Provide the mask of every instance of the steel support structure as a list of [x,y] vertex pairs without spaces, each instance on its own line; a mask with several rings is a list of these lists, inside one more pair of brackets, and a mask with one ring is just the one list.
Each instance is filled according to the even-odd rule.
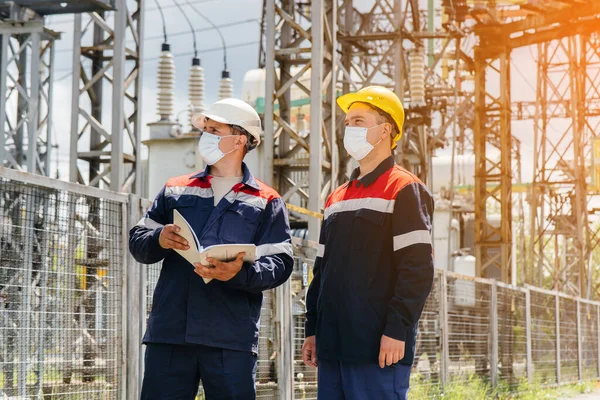
[[[432,111],[424,104],[416,106],[409,102],[411,91],[408,70],[408,52],[418,50],[424,54],[425,40],[431,40],[450,37],[447,32],[428,32],[425,21],[421,21],[418,0],[400,1],[373,0],[363,4],[348,0],[340,2],[340,24],[339,34],[341,46],[341,63],[338,76],[339,86],[344,93],[375,84],[387,87],[395,91],[405,105],[406,117],[403,140],[399,144],[396,158],[399,163],[416,173],[425,183],[428,179],[431,145],[429,125]],[[340,157],[340,180],[344,175],[345,167],[351,159],[345,152]],[[343,138],[343,133],[340,129],[339,134],[340,144]],[[429,77],[426,66],[425,74]],[[437,61],[433,68],[438,66]]]
[[[531,281],[542,287],[545,276],[551,277],[553,289],[579,295],[585,285],[585,269],[588,252],[586,235],[588,231],[584,149],[585,145],[584,128],[585,99],[581,98],[582,93],[581,68],[579,54],[581,43],[578,36],[572,36],[538,45],[537,111],[535,121],[534,178],[532,188],[532,233],[530,250],[536,276],[530,276]],[[553,119],[552,102],[569,101],[566,120]]]
[[92,186],[102,186],[116,191],[137,193],[141,190],[139,152],[141,145],[141,132],[142,46],[144,30],[143,15],[143,0],[117,0],[113,12],[81,14],[75,15],[74,31],[72,111],[71,120],[71,141],[70,180]]
[[60,35],[44,28],[41,20],[21,21],[5,20],[0,26],[0,165],[50,177],[52,170],[52,104],[54,44]]
[[[504,47],[492,53],[478,46],[475,50],[475,122],[474,130],[475,158],[475,247],[477,276],[496,278],[505,282],[511,282],[512,212],[511,130],[510,75],[510,50]],[[495,224],[487,215],[492,212],[500,215],[499,223]],[[491,150],[495,147],[499,150],[499,157],[495,158]]]
[[[476,184],[475,204],[476,208],[476,249],[479,276],[494,276],[485,271],[492,263],[502,270],[502,279],[509,282],[511,233],[510,224],[511,184],[510,119],[522,119],[533,116],[536,120],[536,175],[532,200],[532,238],[529,251],[539,268],[530,268],[525,279],[541,286],[544,274],[550,272],[565,281],[573,280],[571,292],[582,293],[582,280],[586,263],[578,261],[589,258],[589,225],[587,214],[584,147],[588,144],[586,122],[591,113],[597,112],[597,96],[592,96],[597,83],[590,85],[585,76],[590,76],[584,54],[589,58],[597,57],[580,44],[581,39],[562,39],[569,37],[593,37],[599,26],[600,2],[586,1],[579,3],[556,2],[544,4],[532,14],[504,23],[491,13],[475,16],[478,22],[473,32],[479,37],[479,46],[475,58],[476,74],[476,120],[475,124]],[[512,49],[539,44],[541,65],[549,66],[548,70],[539,70],[538,79],[543,80],[544,92],[539,88],[536,103],[510,103],[510,67],[508,55]],[[542,170],[555,170],[554,176],[562,176],[559,182],[567,181],[574,193],[566,189],[550,200],[541,195],[550,191],[547,178],[541,174]],[[569,120],[569,128],[560,127],[564,133],[561,138],[542,136],[552,119],[561,115]],[[552,218],[560,220],[561,228],[569,230],[577,239],[558,240],[555,234],[553,244],[540,238],[553,234],[556,223]],[[486,208],[500,213],[500,224],[494,228],[485,217]],[[486,156],[486,147],[493,147],[499,148],[500,159],[497,163]],[[562,256],[548,256],[548,251],[552,246],[556,252],[562,246]],[[490,142],[485,146],[485,129],[499,132],[486,139]],[[547,76],[562,67],[562,77]],[[499,90],[499,95],[489,94],[486,86]],[[500,78],[494,82],[486,75],[488,71]],[[555,211],[543,211],[542,202],[547,203],[544,207]],[[558,50],[551,40],[562,44]],[[498,248],[489,254],[489,248]]]
[[[600,29],[594,33],[581,37],[582,47],[580,55],[581,64],[586,65],[584,69],[580,67],[579,72],[585,75],[581,77],[583,92],[578,97],[585,100],[583,122],[584,128],[584,163],[593,158],[592,151],[592,142],[600,137]],[[600,269],[593,262],[592,253],[600,247],[600,220],[595,208],[600,198],[600,188],[595,188],[595,183],[590,181],[591,185],[588,188],[587,206],[588,220],[587,224],[589,241],[588,248],[590,254],[587,260],[588,264],[587,275],[587,286],[585,294],[586,298],[600,298]]]
[[[265,6],[265,54],[266,84],[264,124],[265,128],[265,179],[276,187],[287,202],[306,207],[319,213],[322,209],[326,198],[335,183],[336,168],[333,164],[337,158],[337,143],[332,140],[336,122],[335,87],[335,76],[334,51],[336,47],[337,5],[335,1],[314,2],[309,6],[305,3],[292,0],[267,0]],[[292,90],[308,100],[311,115],[309,129],[304,128],[303,107],[292,108]],[[312,240],[318,240],[320,222],[312,217],[309,221],[309,235]]]

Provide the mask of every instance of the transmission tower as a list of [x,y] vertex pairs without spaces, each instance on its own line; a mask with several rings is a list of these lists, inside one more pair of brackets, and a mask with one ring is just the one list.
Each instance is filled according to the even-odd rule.
[[117,191],[139,193],[141,189],[139,154],[141,146],[141,91],[143,35],[143,0],[130,1],[116,0],[115,11],[75,15],[73,47],[73,86],[72,99],[70,180],[91,186],[104,187]]
[[60,34],[44,28],[42,18],[32,10],[11,3],[0,7],[0,132],[0,165],[50,177],[52,173],[52,106],[54,47],[55,41],[60,38]]

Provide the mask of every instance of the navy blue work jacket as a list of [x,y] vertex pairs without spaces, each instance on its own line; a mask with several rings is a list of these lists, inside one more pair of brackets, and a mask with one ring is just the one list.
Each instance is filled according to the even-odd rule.
[[[130,230],[129,250],[138,262],[150,264],[163,260],[161,272],[154,294],[152,307],[143,341],[147,343],[198,344],[235,350],[257,352],[260,314],[263,296],[262,291],[281,285],[290,277],[293,267],[292,249],[288,217],[284,201],[273,189],[255,179],[244,163],[243,168],[243,181],[234,187],[215,207],[213,191],[210,182],[209,168],[202,172],[169,179],[142,220]],[[192,265],[173,250],[163,249],[159,244],[159,236],[164,225],[173,223],[173,209],[178,210],[193,228],[202,247],[230,243],[254,243],[257,247],[257,260],[255,264],[245,263],[239,273],[227,282],[212,280],[207,284],[195,273]]]
[[306,337],[316,335],[317,355],[319,359],[378,363],[381,337],[385,335],[405,342],[405,356],[399,363],[409,365],[413,363],[418,322],[433,283],[434,270],[431,235],[434,202],[427,188],[412,174],[396,165],[391,156],[383,162],[372,172],[359,179],[360,170],[355,170],[349,182],[335,190],[327,200],[319,243],[319,251],[314,268],[314,277],[307,292]]

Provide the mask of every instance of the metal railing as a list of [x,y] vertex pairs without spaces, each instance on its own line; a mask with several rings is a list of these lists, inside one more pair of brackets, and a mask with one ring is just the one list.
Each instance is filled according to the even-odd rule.
[[[150,203],[135,196],[123,195],[0,168],[0,396],[42,399],[134,399],[138,397],[143,373],[143,350],[141,340],[161,265],[138,265],[127,252],[128,228],[138,221]],[[411,385],[414,398],[424,398],[458,382],[466,382],[475,376],[492,385],[516,386],[523,381],[557,384],[598,378],[600,373],[600,303],[585,300],[533,287],[514,287],[490,280],[460,276],[446,271],[436,270],[434,286],[419,324],[419,335]],[[301,351],[304,335],[304,300],[316,251],[316,244],[294,239],[295,264],[292,279],[276,290],[265,292],[261,321],[257,378],[257,398],[262,399],[316,399],[316,370],[303,365]]]

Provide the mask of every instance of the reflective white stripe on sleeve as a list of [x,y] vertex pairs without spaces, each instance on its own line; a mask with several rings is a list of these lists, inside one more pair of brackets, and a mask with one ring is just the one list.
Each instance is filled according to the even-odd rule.
[[163,227],[164,225],[157,222],[147,217],[143,217],[137,224],[137,226],[145,227],[152,230]]
[[257,246],[256,250],[256,254],[257,258],[279,254],[283,253],[293,257],[293,251],[292,244],[287,242],[271,244],[266,244]]
[[392,213],[394,209],[395,200],[387,200],[379,198],[362,198],[360,199],[345,200],[333,204],[326,209],[324,215],[324,219],[326,219],[330,216],[336,213],[348,211],[356,211],[360,209],[367,209],[384,213]]
[[325,245],[323,244],[319,244],[318,247],[317,253],[317,257],[323,258],[325,250]]
[[393,239],[394,247],[394,251],[398,251],[412,245],[417,244],[432,244],[430,232],[426,230],[417,230],[401,235],[395,236]]

